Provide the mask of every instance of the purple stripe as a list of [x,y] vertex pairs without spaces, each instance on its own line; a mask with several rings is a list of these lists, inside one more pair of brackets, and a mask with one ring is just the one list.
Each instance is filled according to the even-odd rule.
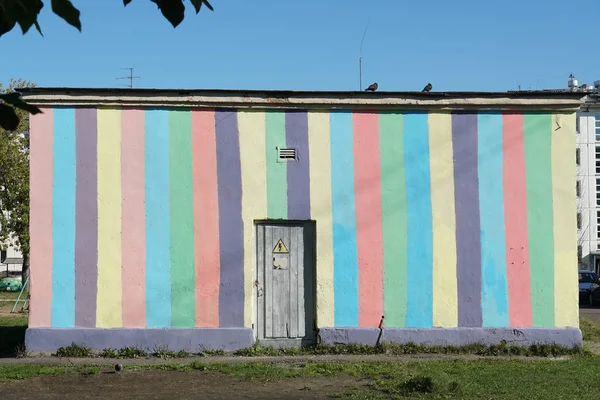
[[243,231],[242,212],[242,191],[239,134],[237,120],[237,111],[217,110],[215,114],[216,146],[219,213],[220,245],[220,274],[219,313],[220,327],[244,327],[244,289],[243,285],[244,265]]
[[477,114],[452,114],[452,132],[454,167],[455,201],[457,265],[458,301],[458,327],[482,327],[481,290],[481,254],[479,200],[478,167],[478,155]]
[[306,220],[310,219],[310,194],[309,161],[308,126],[308,116],[307,112],[289,111],[286,114],[286,147],[296,149],[298,160],[287,164],[287,188],[288,210],[288,219],[297,220]]
[[97,114],[96,109],[89,108],[81,109],[75,109],[76,137],[76,204],[75,273],[75,326],[84,327],[95,327],[96,319],[97,269],[97,123]]

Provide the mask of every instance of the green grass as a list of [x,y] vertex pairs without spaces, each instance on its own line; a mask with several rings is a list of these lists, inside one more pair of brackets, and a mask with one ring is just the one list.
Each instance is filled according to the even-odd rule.
[[[250,357],[257,356],[329,355],[341,355],[348,354],[359,355],[378,354],[397,355],[420,354],[449,354],[454,355],[467,354],[483,356],[539,356],[586,355],[587,351],[578,348],[572,349],[551,345],[532,346],[528,347],[512,346],[505,343],[493,346],[474,345],[458,347],[454,346],[425,346],[408,343],[403,345],[387,344],[380,346],[351,345],[317,346],[298,348],[287,348],[279,349],[257,345],[236,351],[233,355]],[[63,357],[88,357],[97,356],[109,358],[135,358],[151,356],[167,359],[183,358],[190,356],[201,356],[206,357],[228,355],[222,350],[214,350],[202,349],[197,353],[190,353],[183,351],[176,352],[168,349],[156,349],[149,353],[141,349],[128,347],[119,349],[106,349],[99,353],[87,348],[83,345],[74,343],[69,346],[58,349],[57,355]],[[11,314],[0,317],[0,355],[22,356],[26,354],[24,346],[24,337],[27,326],[27,314]],[[594,324],[586,318],[581,318],[580,325],[585,343],[585,348],[597,352],[600,348],[600,322]]]
[[512,346],[504,342],[500,344],[488,346],[481,344],[462,346],[430,346],[411,343],[403,344],[395,344],[385,343],[381,345],[373,346],[356,344],[327,346],[323,345],[299,348],[282,348],[264,347],[257,345],[236,351],[234,355],[247,357],[264,356],[286,356],[309,355],[375,355],[379,354],[394,355],[434,354],[455,355],[502,356],[522,356],[553,357],[567,355],[583,355],[587,353],[581,348],[568,348],[556,345],[532,345],[527,347],[521,346]]
[[[0,294],[0,300],[11,300],[15,301],[18,297],[20,292],[7,292],[1,291]],[[21,301],[23,301],[27,298],[28,294],[28,291],[24,291],[21,297]],[[10,305],[12,306],[14,303]]]
[[585,318],[580,318],[580,327],[583,337],[583,341],[596,342],[600,342],[600,322],[595,323]]
[[90,357],[94,354],[91,349],[83,345],[73,343],[68,346],[59,348],[56,353],[56,356],[60,357],[73,358],[85,358]]
[[[375,346],[360,345],[356,344],[327,346],[323,345],[299,348],[282,348],[264,347],[257,345],[236,351],[232,355],[245,357],[268,356],[333,355],[397,355],[435,354],[454,355],[504,356],[553,357],[569,355],[574,356],[587,356],[588,352],[582,348],[569,348],[553,345],[512,346],[504,342],[497,345],[488,346],[484,345],[452,346],[427,346],[410,343],[401,345],[397,344],[386,344]],[[73,343],[68,346],[59,348],[55,355],[59,357],[76,358],[86,358],[95,357],[128,359],[152,356],[164,359],[179,358],[194,356],[218,356],[227,355],[223,350],[210,351],[206,350],[194,354],[184,351],[174,351],[164,348],[157,349],[150,353],[140,348],[128,347],[117,349],[108,348],[100,352],[95,352],[82,344]]]
[[29,365],[28,365],[0,365],[0,382],[5,381],[24,379],[40,376],[55,376],[77,371],[79,368],[74,367],[60,366]]
[[[336,397],[356,399],[395,399],[408,398],[431,399],[513,399],[517,398],[536,399],[552,399],[595,398],[597,390],[593,382],[597,381],[597,372],[600,368],[600,357],[578,358],[566,360],[515,360],[489,359],[440,361],[436,360],[407,362],[297,363],[278,365],[263,363],[201,363],[148,365],[125,367],[125,371],[164,371],[197,372],[223,375],[238,379],[265,383],[294,378],[300,383],[308,383],[312,377],[329,377],[331,383],[335,385],[335,377],[342,374],[357,378],[353,386],[341,387]],[[71,374],[92,375],[100,372],[103,368],[92,366],[81,366],[0,365],[0,381],[29,378],[33,376]]]
[[188,352],[183,350],[179,351],[172,351],[166,348],[158,348],[153,351],[151,355],[154,357],[162,358],[163,359],[180,358],[184,358],[192,356],[192,354]]

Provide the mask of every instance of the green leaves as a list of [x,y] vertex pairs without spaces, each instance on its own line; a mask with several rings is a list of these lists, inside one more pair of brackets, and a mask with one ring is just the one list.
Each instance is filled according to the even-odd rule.
[[74,7],[70,0],[52,0],[52,9],[54,13],[64,19],[68,23],[76,28],[81,32],[80,11]]
[[4,94],[0,94],[0,100],[7,104],[0,103],[0,127],[9,131],[14,131],[19,125],[20,119],[15,110],[15,108],[20,109],[29,113],[34,114],[41,113],[41,109],[22,100],[20,94],[15,92],[11,92]]
[[25,111],[32,114],[36,114],[41,113],[41,109],[22,100],[20,94],[16,92],[8,92],[10,93],[0,94],[0,100],[7,104],[0,103],[0,127],[9,131],[14,131],[19,125],[20,119],[15,110],[15,108]]
[[[37,30],[42,36],[42,31],[38,21],[38,16],[44,5],[44,0],[0,0],[0,37],[9,32],[18,24],[25,35],[33,25]],[[40,112],[38,108],[23,102],[18,94],[0,94],[0,127],[6,130],[14,130],[19,124],[19,117],[15,112],[15,108],[34,114]],[[163,15],[175,28],[184,20],[185,12],[184,0],[149,0],[157,5]],[[52,11],[69,24],[81,31],[82,27],[80,17],[80,11],[72,4],[71,0],[51,0]],[[215,11],[208,0],[189,0],[198,15],[203,5],[212,11]],[[123,0],[124,7],[130,4],[133,0]]]
[[35,87],[32,83],[21,80],[11,80],[8,87],[4,89],[0,86],[0,97],[3,101],[0,105],[0,242],[4,245],[10,244],[21,250],[25,256],[29,253],[29,137],[29,125],[28,110],[40,110],[35,107],[24,102],[16,91],[23,87]]
[[20,27],[24,35],[34,24],[41,35],[41,29],[37,22],[37,17],[44,5],[42,0],[0,0],[0,36],[12,30],[17,23]]
[[28,112],[32,114],[37,114],[41,112],[39,108],[23,101],[20,94],[16,92],[11,92],[9,93],[0,95],[0,99],[6,103],[23,110]]
[[[21,28],[23,34],[27,33],[32,26],[35,26],[38,32],[42,35],[42,31],[38,21],[38,16],[44,5],[44,0],[0,0],[0,36],[10,31],[18,24]],[[185,13],[184,0],[149,0],[157,5],[163,16],[176,28],[184,19]],[[53,12],[64,20],[69,24],[81,31],[82,27],[80,16],[80,11],[72,4],[71,0],[50,0]],[[212,11],[215,11],[208,0],[189,0],[198,15],[203,5]],[[124,7],[130,4],[133,0],[123,0]]]
[[18,127],[20,120],[12,107],[0,103],[0,127],[6,130],[10,131],[14,131]]
[[173,27],[177,27],[184,19],[184,15],[185,7],[182,0],[150,0],[155,3],[156,3],[158,7],[163,15],[173,26]]
[[214,11],[214,10],[211,4],[206,0],[190,0],[196,11],[196,13],[197,15],[200,11],[201,7],[203,4],[212,11]]
[[[165,18],[176,28],[184,19],[185,7],[183,0],[149,0],[156,4]],[[206,0],[190,0],[196,11],[197,15],[204,4],[212,11],[214,10],[211,4]],[[133,0],[124,0],[124,5],[128,4]]]

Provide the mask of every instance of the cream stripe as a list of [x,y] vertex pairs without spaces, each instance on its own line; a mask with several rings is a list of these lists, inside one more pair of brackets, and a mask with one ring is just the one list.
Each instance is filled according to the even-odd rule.
[[454,181],[452,136],[452,122],[450,113],[431,113],[429,117],[430,168],[433,242],[433,327],[457,327],[458,321],[458,305],[456,265],[457,261],[455,233],[456,229],[455,218]]
[[579,325],[578,318],[577,241],[576,218],[576,195],[575,190],[576,166],[574,161],[575,147],[576,114],[553,114],[552,129],[552,187],[554,231],[555,289],[554,293],[555,297],[555,327],[575,327]]
[[317,281],[317,319],[319,327],[334,327],[334,305],[333,232],[331,186],[331,166],[329,112],[308,112],[309,145],[311,210],[311,219],[317,221],[317,246],[316,251],[317,259],[316,263]]
[[113,328],[122,326],[122,290],[121,267],[121,111],[114,109],[98,109],[98,152],[97,156],[98,202],[98,282],[96,327],[101,328]]
[[260,111],[239,111],[238,116],[238,122],[242,179],[242,215],[244,231],[244,323],[247,328],[252,326],[254,311],[253,283],[255,268],[255,237],[254,220],[267,217],[267,198],[265,140],[265,113]]

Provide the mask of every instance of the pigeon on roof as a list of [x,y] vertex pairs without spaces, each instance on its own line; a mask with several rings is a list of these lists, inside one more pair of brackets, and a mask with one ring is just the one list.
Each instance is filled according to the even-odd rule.
[[366,90],[367,91],[376,91],[378,88],[378,84],[376,83],[374,83],[370,85]]
[[432,89],[432,85],[433,84],[429,83],[423,88],[422,92],[430,92]]

